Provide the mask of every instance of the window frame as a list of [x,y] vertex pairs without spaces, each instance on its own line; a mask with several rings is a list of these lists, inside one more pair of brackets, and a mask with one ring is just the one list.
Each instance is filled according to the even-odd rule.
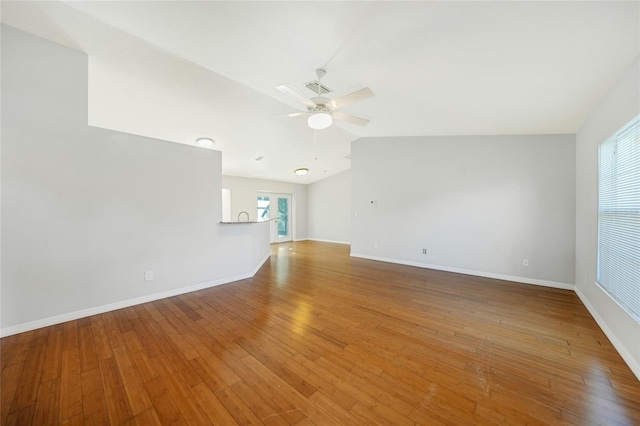
[[[640,195],[635,199],[635,193],[640,194],[640,115],[638,115],[619,130],[598,145],[597,224],[596,284],[638,323],[640,323],[640,248]],[[629,154],[620,160],[620,153]],[[602,270],[606,268],[606,275],[603,280]],[[630,235],[624,234],[628,229],[632,230]],[[611,166],[603,172],[604,165]],[[617,242],[615,236],[623,236]],[[635,232],[637,229],[637,238],[634,238]],[[613,268],[622,268],[621,272]],[[603,202],[603,195],[608,196]],[[637,286],[634,292],[634,282]]]

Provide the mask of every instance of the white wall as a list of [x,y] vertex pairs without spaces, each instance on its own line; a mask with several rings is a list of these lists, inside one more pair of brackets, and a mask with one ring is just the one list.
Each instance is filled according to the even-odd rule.
[[309,238],[313,240],[349,244],[351,240],[351,171],[348,170],[308,185],[308,230]]
[[615,302],[595,283],[597,262],[597,230],[598,146],[640,112],[640,61],[638,57],[618,82],[609,92],[598,107],[584,124],[577,135],[576,162],[576,287],[578,293],[593,315],[636,375],[640,378],[640,325]]
[[[83,54],[2,25],[2,156],[1,160],[2,244],[1,333],[6,335],[100,312],[251,276],[269,255],[267,224],[220,226],[221,206],[221,156],[219,152],[95,128],[87,126],[87,57]],[[153,269],[155,280],[145,283],[143,273]]]
[[[249,219],[253,221],[257,220],[257,192],[268,192],[286,194],[292,194],[292,212],[294,219],[293,226],[293,240],[302,240],[307,239],[307,185],[250,178],[231,176],[222,176],[222,187],[230,189],[231,205],[231,221],[237,221],[239,212],[246,211],[249,215]],[[247,217],[243,214],[243,221]]]
[[[571,288],[574,282],[575,238],[575,137],[571,135],[545,135],[541,136],[473,136],[362,138],[352,142],[352,255],[531,283]],[[525,258],[531,263],[528,267],[522,266]]]

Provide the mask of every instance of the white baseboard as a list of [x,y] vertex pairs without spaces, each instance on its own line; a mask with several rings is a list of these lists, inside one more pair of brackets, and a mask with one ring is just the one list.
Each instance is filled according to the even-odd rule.
[[587,309],[621,356],[626,363],[640,381],[640,364],[620,341],[607,324],[597,312],[586,297],[582,293],[576,285],[575,291],[578,296]]
[[411,261],[374,256],[355,253],[351,253],[352,257],[398,264],[436,270],[483,277],[516,282],[555,288],[569,290],[575,290],[575,286],[572,284],[543,280],[535,279],[524,277],[499,274],[481,271],[470,270],[461,268],[450,267]]
[[250,277],[256,276],[255,275],[264,264],[271,256],[270,250],[259,263],[258,262],[251,274]]
[[309,238],[306,240],[321,242],[337,244],[349,245],[351,244],[350,242],[342,241],[331,240],[314,238]]
[[233,282],[253,277],[269,258],[269,253],[254,269],[251,273],[242,274],[211,281],[158,293],[151,294],[135,298],[59,315],[50,317],[0,329],[0,337],[4,337],[32,330],[62,323],[86,317],[154,301],[183,294]]

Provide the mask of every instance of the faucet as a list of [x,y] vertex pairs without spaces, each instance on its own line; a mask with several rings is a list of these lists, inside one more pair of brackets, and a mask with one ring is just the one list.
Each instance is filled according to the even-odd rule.
[[238,214],[238,222],[240,222],[240,217],[243,213],[246,214],[247,219],[247,223],[249,220],[249,216],[248,212],[244,211],[243,211]]

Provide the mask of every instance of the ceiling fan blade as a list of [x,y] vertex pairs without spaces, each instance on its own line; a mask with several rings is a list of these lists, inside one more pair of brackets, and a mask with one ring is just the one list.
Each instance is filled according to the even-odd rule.
[[337,111],[333,111],[331,114],[334,119],[344,121],[356,125],[360,126],[364,126],[368,124],[370,120]]
[[369,98],[375,96],[374,92],[370,88],[366,87],[331,101],[329,106],[333,109],[337,109]]
[[288,85],[280,85],[275,87],[276,89],[285,94],[296,100],[306,106],[312,108],[316,106],[312,101],[304,97],[291,87]]
[[276,115],[275,117],[281,118],[288,117],[296,117],[306,115],[310,114],[309,113],[305,111],[298,111],[300,112],[295,112],[284,114]]

